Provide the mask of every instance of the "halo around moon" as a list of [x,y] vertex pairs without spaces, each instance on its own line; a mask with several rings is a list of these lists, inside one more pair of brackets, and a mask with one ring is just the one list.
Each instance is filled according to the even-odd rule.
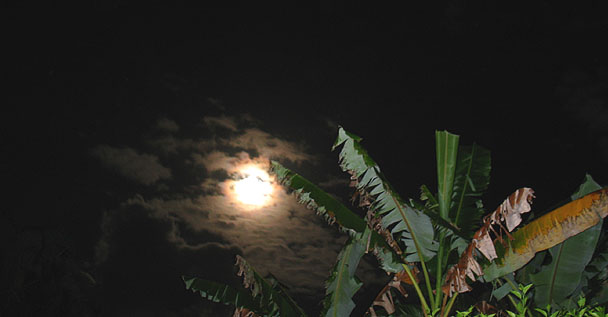
[[239,180],[234,183],[234,190],[237,200],[242,203],[254,207],[260,207],[266,205],[270,200],[273,187],[270,181],[270,176],[262,169],[252,166],[248,166],[238,172],[244,176],[244,178]]

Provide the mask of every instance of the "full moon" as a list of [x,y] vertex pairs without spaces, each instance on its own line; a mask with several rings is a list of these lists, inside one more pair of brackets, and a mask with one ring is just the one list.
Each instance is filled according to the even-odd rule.
[[234,188],[237,199],[244,204],[256,206],[264,206],[269,199],[272,192],[272,187],[269,175],[264,171],[255,167],[249,167],[239,172],[246,177],[235,183]]

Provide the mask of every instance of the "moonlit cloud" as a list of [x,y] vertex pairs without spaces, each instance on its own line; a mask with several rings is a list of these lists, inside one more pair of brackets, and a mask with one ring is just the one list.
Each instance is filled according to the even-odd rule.
[[251,129],[246,129],[243,134],[240,135],[231,140],[230,144],[237,147],[240,147],[257,151],[260,155],[269,158],[289,160],[295,163],[300,163],[304,161],[312,161],[313,157],[305,152],[304,151],[301,146],[281,139],[273,136],[268,133],[258,129],[253,128]]
[[[104,263],[108,257],[117,215],[143,211],[150,219],[166,225],[165,240],[176,249],[186,249],[192,252],[204,252],[210,248],[226,250],[237,250],[262,274],[272,273],[282,282],[291,287],[290,293],[318,299],[322,296],[325,280],[346,237],[327,225],[321,217],[297,203],[296,199],[272,179],[268,181],[272,188],[269,203],[260,207],[246,204],[236,199],[235,183],[246,176],[242,173],[248,166],[265,170],[269,169],[269,159],[288,161],[295,164],[315,163],[314,157],[306,152],[302,145],[273,135],[255,126],[260,123],[249,115],[237,117],[223,116],[202,118],[206,129],[213,132],[217,128],[223,128],[221,135],[212,133],[202,138],[185,138],[172,133],[180,131],[178,123],[168,119],[157,120],[156,128],[167,133],[146,141],[149,152],[165,154],[168,161],[184,161],[181,173],[192,174],[203,168],[206,173],[198,183],[187,185],[198,187],[200,192],[194,196],[166,190],[158,193],[136,194],[125,200],[116,211],[108,212],[102,225],[103,236],[98,243],[96,248],[98,263]],[[149,154],[142,154],[131,148],[120,149],[105,145],[94,148],[94,154],[107,167],[119,171],[122,175],[146,184],[171,177],[171,170],[161,165],[157,157]],[[329,187],[345,183],[329,181],[325,185]]]
[[236,122],[234,118],[226,116],[214,117],[208,116],[210,117],[207,117],[203,118],[203,122],[209,127],[213,128],[216,127],[222,127],[228,129],[232,131],[236,131],[238,130]]
[[343,178],[331,178],[327,180],[318,183],[317,185],[322,188],[327,189],[329,189],[335,187],[340,187],[345,188],[349,186],[350,180],[349,178],[345,177]]
[[160,118],[157,122],[156,126],[159,130],[170,133],[174,133],[179,131],[179,125],[174,121],[170,119],[166,118]]
[[204,166],[208,171],[213,171],[222,169],[227,170],[233,169],[236,163],[244,159],[249,156],[245,152],[241,152],[235,156],[231,156],[226,153],[220,151],[214,150],[204,156],[200,154],[196,154],[195,158],[195,162],[200,164]]
[[131,148],[117,148],[106,145],[99,145],[92,150],[92,154],[101,161],[106,168],[119,172],[122,176],[145,185],[149,185],[153,184],[159,180],[170,178],[172,174],[170,169],[160,164],[158,157],[150,154],[141,154]]

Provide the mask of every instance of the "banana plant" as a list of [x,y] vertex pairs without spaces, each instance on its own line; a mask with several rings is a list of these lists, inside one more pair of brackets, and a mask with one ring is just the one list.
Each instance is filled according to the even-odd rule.
[[[406,201],[399,196],[382,173],[379,167],[360,144],[361,138],[340,128],[333,149],[341,147],[339,157],[340,167],[351,175],[351,183],[359,199],[359,205],[367,209],[365,221],[332,197],[301,176],[285,168],[277,162],[272,163],[272,172],[282,184],[293,190],[300,202],[322,215],[331,223],[337,224],[339,229],[352,235],[363,235],[369,231],[366,248],[378,257],[383,269],[396,276],[379,295],[376,302],[390,311],[395,311],[387,295],[390,289],[394,288],[404,293],[401,282],[413,285],[417,292],[425,315],[443,310],[446,316],[453,301],[446,308],[446,303],[441,301],[443,279],[446,269],[448,256],[471,237],[476,218],[480,218],[483,213],[479,197],[489,182],[490,160],[488,151],[478,146],[458,148],[458,136],[444,132],[436,132],[437,146],[439,195],[433,195],[426,189],[425,203]],[[325,311],[332,311],[331,307],[349,304],[325,299]],[[342,267],[337,264],[332,276],[347,276]],[[425,295],[418,284],[420,271],[424,277]],[[436,262],[436,269],[430,271],[425,264],[430,261]],[[328,287],[328,298],[336,299],[333,289]],[[351,293],[355,284],[344,283]],[[435,272],[434,280],[428,273]]]
[[[332,150],[340,148],[339,163],[342,170],[349,173],[359,207],[366,209],[366,217],[361,217],[305,178],[273,161],[270,170],[284,186],[292,190],[300,202],[349,235],[349,239],[340,253],[326,285],[326,295],[323,305],[323,316],[345,316],[350,314],[355,306],[351,298],[362,285],[355,275],[356,268],[363,254],[370,252],[377,257],[381,267],[393,277],[377,296],[368,311],[373,317],[376,313],[375,308],[380,307],[387,313],[420,311],[424,316],[448,316],[458,294],[471,291],[468,280],[492,281],[520,269],[538,252],[553,247],[569,238],[594,226],[608,213],[608,189],[602,189],[586,195],[531,222],[518,230],[514,231],[522,221],[522,214],[530,211],[534,192],[531,188],[519,188],[490,214],[486,214],[480,197],[488,187],[490,171],[490,152],[478,145],[460,146],[458,136],[445,131],[436,131],[437,190],[435,194],[426,186],[422,185],[420,199],[402,199],[390,184],[378,165],[361,145],[361,138],[340,128]],[[190,284],[190,288],[209,299],[227,302],[257,315],[271,316],[282,309],[291,309],[290,316],[304,314],[282,289],[266,282],[257,274],[255,279],[246,278],[245,286],[252,289],[251,299],[211,283]],[[591,289],[586,282],[607,277],[608,254],[602,253],[602,260],[592,261],[577,289]],[[419,309],[398,305],[391,292],[408,296],[401,283],[413,285],[420,302]],[[253,279],[258,286],[251,288]],[[556,282],[552,289],[561,287]]]
[[[414,285],[426,316],[440,313],[447,316],[455,298],[454,296],[447,305],[443,298],[443,287],[450,254],[456,252],[471,239],[476,225],[484,213],[480,197],[489,184],[490,164],[490,152],[477,145],[464,147],[459,146],[459,136],[443,131],[436,132],[436,147],[438,191],[435,196],[426,186],[422,187],[424,202],[411,199],[407,201],[401,198],[392,187],[385,176],[381,173],[380,168],[360,144],[361,138],[340,128],[333,149],[342,146],[339,156],[341,168],[352,175],[353,185],[363,203],[368,210],[366,219],[369,227],[380,233],[390,243],[397,244],[403,251],[405,263],[416,262],[414,268],[422,273],[426,292],[423,294],[416,282],[418,278],[408,264],[403,266]],[[379,294],[378,300],[380,303],[383,294]],[[428,267],[427,263],[433,263],[434,267]]]

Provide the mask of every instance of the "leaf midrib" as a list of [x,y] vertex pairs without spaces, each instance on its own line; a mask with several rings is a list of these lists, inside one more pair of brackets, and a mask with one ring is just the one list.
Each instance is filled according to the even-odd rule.
[[445,140],[444,157],[443,162],[444,160],[443,173],[442,192],[442,196],[443,208],[440,208],[440,216],[445,219],[449,218],[447,212],[449,210],[448,206],[445,206],[447,201],[447,166],[448,156],[449,140],[449,136],[446,132],[445,135]]
[[334,307],[332,316],[338,316],[337,313],[338,313],[336,304],[334,305],[337,300],[338,295],[340,292],[341,288],[341,284],[344,268],[346,265],[346,259],[349,258],[352,249],[352,245],[349,245],[346,249],[341,262],[338,277],[337,275],[336,284],[337,282],[336,288],[332,297],[333,298],[332,305]]
[[471,172],[471,171],[475,154],[475,146],[474,144],[471,150],[470,162],[469,162],[464,183],[462,194],[459,200],[459,204],[454,221],[452,222],[459,226],[458,219],[459,221],[459,216],[462,209],[462,205],[464,204],[464,197],[468,186],[467,177],[468,179]]
[[555,260],[555,265],[552,271],[551,284],[550,282],[549,292],[548,303],[550,304],[552,301],[553,293],[555,286],[555,282],[559,265],[559,263],[561,259],[562,251],[567,240],[560,244],[559,249],[557,256]]

